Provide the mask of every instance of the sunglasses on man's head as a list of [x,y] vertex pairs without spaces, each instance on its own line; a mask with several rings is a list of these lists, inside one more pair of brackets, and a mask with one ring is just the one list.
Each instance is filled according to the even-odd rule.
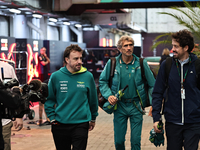
[[127,48],[128,46],[133,47],[133,44],[127,44],[123,46],[123,47]]

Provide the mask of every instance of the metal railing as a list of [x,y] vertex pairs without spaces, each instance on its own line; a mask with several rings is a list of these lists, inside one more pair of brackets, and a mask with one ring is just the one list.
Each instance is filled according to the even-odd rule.
[[[26,70],[27,73],[28,61],[28,52],[26,51],[14,51],[11,53],[20,54],[25,54],[26,56],[26,67],[24,68],[20,67],[22,66],[22,61],[21,63],[22,59],[21,58],[23,57],[19,57],[18,60],[18,64],[16,68],[15,67],[16,72],[18,70],[22,71],[20,70]],[[26,83],[28,80],[28,75],[26,75]]]

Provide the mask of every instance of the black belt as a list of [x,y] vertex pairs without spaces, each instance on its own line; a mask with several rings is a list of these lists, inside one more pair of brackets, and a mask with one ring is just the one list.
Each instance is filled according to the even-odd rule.
[[129,98],[131,99],[122,99],[121,101],[125,103],[131,103],[135,100],[133,99]]
[[139,108],[136,103],[136,101],[139,101],[140,107],[141,107],[141,103],[139,97],[136,97],[134,98],[130,99],[132,98],[128,99],[121,99],[122,102],[127,103],[133,103],[140,113],[144,115],[145,113],[146,112],[142,110],[142,107],[141,110]]

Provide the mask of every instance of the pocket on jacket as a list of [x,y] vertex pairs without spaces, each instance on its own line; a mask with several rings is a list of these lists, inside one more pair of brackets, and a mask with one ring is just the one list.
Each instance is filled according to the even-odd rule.
[[119,81],[115,80],[113,80],[112,83],[111,89],[115,94],[117,92],[118,88]]

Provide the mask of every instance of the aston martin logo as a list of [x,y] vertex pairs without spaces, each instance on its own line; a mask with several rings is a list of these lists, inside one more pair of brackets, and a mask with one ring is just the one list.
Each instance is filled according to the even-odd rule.
[[77,83],[82,84],[84,84],[84,82],[77,81]]
[[80,88],[85,88],[84,82],[77,81],[77,87]]

